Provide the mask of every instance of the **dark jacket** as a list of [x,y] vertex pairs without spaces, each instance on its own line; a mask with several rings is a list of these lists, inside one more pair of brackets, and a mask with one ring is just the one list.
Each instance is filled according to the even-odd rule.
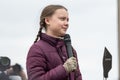
[[8,74],[7,76],[4,72],[0,71],[0,80],[10,80]]
[[[82,80],[81,74],[79,69],[79,65],[78,68],[75,72],[72,72],[69,74],[66,72],[63,66],[64,63],[68,58],[65,45],[63,40],[56,38],[51,37],[43,33],[42,32],[41,39],[39,41],[32,45],[28,53],[27,60],[27,68],[28,80],[68,80],[68,76],[69,78],[69,80]],[[74,55],[77,59],[76,53],[73,49]]]

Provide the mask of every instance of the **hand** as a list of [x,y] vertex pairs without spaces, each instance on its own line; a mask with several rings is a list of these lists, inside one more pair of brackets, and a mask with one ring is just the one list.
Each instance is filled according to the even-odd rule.
[[13,73],[14,72],[12,67],[8,68],[10,69],[6,69],[6,74],[9,75]]
[[63,65],[63,66],[68,73],[69,73],[77,69],[77,62],[75,57],[70,57],[70,58],[66,60],[66,61]]

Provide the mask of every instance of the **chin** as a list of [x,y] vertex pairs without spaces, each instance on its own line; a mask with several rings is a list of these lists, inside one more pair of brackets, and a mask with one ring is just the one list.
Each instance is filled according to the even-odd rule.
[[67,33],[62,33],[61,36],[62,37]]

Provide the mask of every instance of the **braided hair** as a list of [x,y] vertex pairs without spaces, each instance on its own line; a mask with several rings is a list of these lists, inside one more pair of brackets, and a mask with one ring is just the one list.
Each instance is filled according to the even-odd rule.
[[67,10],[64,6],[60,5],[49,5],[45,7],[42,12],[40,18],[40,24],[39,22],[40,27],[36,38],[34,42],[35,44],[38,40],[39,39],[41,38],[42,29],[45,28],[46,31],[47,27],[47,24],[45,22],[45,18],[48,17],[52,16],[55,12],[57,9],[62,9],[62,8],[66,10],[67,12]]

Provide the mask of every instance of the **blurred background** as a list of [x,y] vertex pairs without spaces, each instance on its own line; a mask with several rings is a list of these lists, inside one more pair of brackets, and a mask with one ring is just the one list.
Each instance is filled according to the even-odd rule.
[[28,51],[30,47],[33,43],[36,37],[39,27],[39,20],[40,14],[42,10],[46,5],[51,4],[59,4],[64,6],[68,9],[70,21],[69,22],[69,28],[67,32],[71,35],[72,44],[76,50],[77,51],[80,69],[83,77],[83,80],[102,80],[103,78],[103,69],[102,62],[104,50],[105,46],[109,50],[113,57],[112,66],[112,68],[109,73],[109,80],[118,80],[118,39],[117,10],[117,0],[48,0],[50,1],[44,0],[0,0],[0,56],[6,56],[10,58],[11,60],[11,64],[13,64],[17,63],[21,64],[24,69],[25,73],[26,71],[26,59]]

